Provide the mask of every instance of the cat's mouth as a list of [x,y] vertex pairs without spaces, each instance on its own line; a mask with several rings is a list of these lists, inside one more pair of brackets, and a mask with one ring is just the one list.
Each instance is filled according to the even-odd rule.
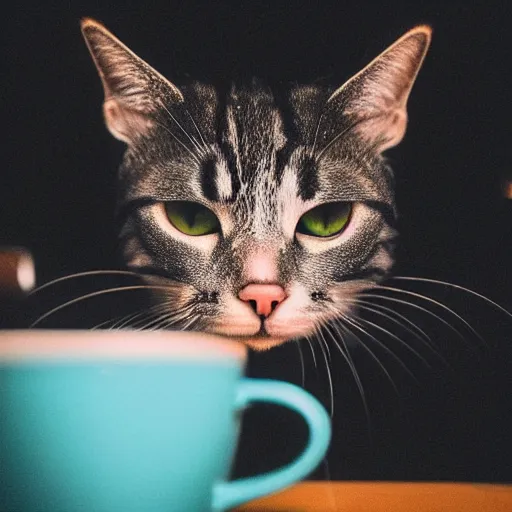
[[243,328],[237,329],[226,329],[224,324],[223,328],[219,326],[213,328],[210,332],[244,344],[254,350],[259,351],[267,350],[273,347],[280,345],[289,340],[301,338],[311,333],[313,330],[311,325],[303,323],[298,319],[290,322],[293,328],[283,325],[276,326],[273,322],[269,322],[269,319],[264,320],[262,319],[258,330],[247,330]]
[[224,296],[222,313],[211,317],[211,321],[201,324],[205,331],[238,341],[255,350],[262,351],[284,343],[289,340],[302,338],[315,332],[317,322],[321,320],[318,315],[306,310],[307,300],[307,294],[289,293],[285,300],[269,311],[256,310],[246,301],[239,300],[232,296]]
[[251,337],[256,338],[261,338],[263,339],[271,337],[267,330],[265,326],[265,319],[261,319],[260,331],[253,336]]
[[281,344],[289,340],[289,337],[278,336],[270,334],[265,327],[265,323],[262,319],[259,331],[253,334],[239,334],[220,332],[216,332],[216,334],[234,341],[245,344],[247,346],[257,351],[266,350]]

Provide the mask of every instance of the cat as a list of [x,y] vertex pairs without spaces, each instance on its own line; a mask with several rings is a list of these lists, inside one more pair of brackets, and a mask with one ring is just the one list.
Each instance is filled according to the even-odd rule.
[[156,307],[165,317],[164,326],[207,332],[239,340],[255,350],[265,350],[290,340],[310,336],[336,318],[351,316],[360,293],[377,285],[392,272],[397,231],[392,171],[382,153],[401,142],[407,126],[407,100],[431,42],[431,27],[423,25],[411,29],[340,87],[331,89],[315,85],[291,85],[283,95],[256,81],[246,85],[235,84],[225,91],[198,82],[178,87],[147,64],[98,22],[86,17],[80,27],[104,87],[105,99],[103,106],[105,122],[112,135],[127,145],[118,176],[120,235],[123,258],[129,270],[139,273],[152,288]]

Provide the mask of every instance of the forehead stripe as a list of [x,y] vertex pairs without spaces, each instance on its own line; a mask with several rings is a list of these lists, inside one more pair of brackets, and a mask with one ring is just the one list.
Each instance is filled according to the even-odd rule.
[[200,174],[200,181],[203,194],[208,199],[212,201],[219,201],[219,196],[216,181],[217,172],[216,163],[214,159],[210,158],[203,164]]
[[318,178],[318,172],[317,165],[314,159],[306,156],[300,165],[298,172],[299,176],[298,177],[299,194],[303,200],[310,200],[314,198],[319,187]]

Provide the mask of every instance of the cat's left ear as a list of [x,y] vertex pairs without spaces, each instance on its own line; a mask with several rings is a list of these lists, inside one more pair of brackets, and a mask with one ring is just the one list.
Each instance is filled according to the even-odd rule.
[[105,99],[103,108],[105,120],[108,128],[115,137],[129,144],[134,142],[137,138],[146,134],[153,125],[152,115],[160,110],[164,106],[183,102],[184,98],[178,88],[166,79],[129,49],[102,25],[93,19],[86,18],[81,21],[82,32],[103,84]]
[[407,113],[406,106],[408,97],[430,44],[432,29],[428,26],[422,25],[410,30],[332,94],[327,103],[327,111],[344,117],[365,141],[376,145],[377,150],[381,152],[399,143],[405,134],[407,122]]

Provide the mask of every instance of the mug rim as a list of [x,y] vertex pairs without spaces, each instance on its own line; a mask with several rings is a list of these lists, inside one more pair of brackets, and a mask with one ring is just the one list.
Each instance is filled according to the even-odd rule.
[[180,360],[216,362],[224,362],[236,360],[243,363],[247,356],[247,349],[242,343],[210,334],[188,331],[138,331],[126,329],[113,331],[103,330],[81,330],[23,329],[21,330],[0,330],[0,362],[47,361],[69,360],[76,361],[107,360],[122,361],[138,360],[167,361]]

